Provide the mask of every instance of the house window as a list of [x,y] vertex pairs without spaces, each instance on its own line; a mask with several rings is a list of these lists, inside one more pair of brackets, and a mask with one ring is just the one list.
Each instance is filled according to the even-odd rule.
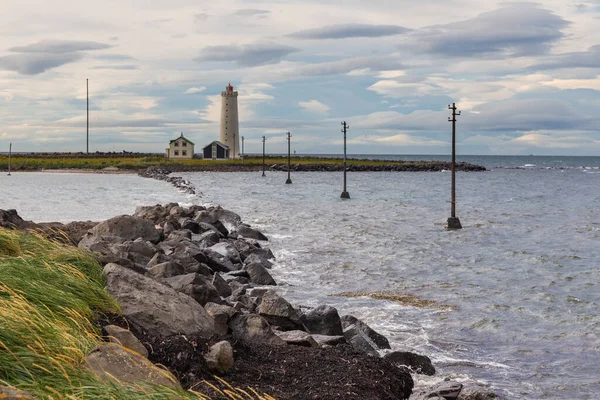
[[187,151],[185,150],[182,151],[182,156],[186,156],[187,155]]
[[187,147],[187,142],[183,141],[185,142],[182,142],[182,146],[185,147]]
[[174,153],[175,156],[178,156],[179,155],[179,151],[177,150],[175,150]]
[[179,147],[179,142],[176,141],[174,144],[175,147]]

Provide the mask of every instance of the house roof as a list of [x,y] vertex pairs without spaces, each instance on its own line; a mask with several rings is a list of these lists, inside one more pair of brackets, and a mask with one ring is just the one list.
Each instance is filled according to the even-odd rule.
[[193,145],[195,145],[195,143],[194,143],[188,139],[183,136],[183,133],[181,133],[180,137],[176,138],[177,139],[170,140],[169,144],[173,143],[174,142],[179,139],[182,139],[189,143]]
[[214,141],[203,147],[203,149],[204,149],[208,147],[213,145],[214,142],[225,149],[229,149],[229,146],[228,146],[224,144],[219,141]]

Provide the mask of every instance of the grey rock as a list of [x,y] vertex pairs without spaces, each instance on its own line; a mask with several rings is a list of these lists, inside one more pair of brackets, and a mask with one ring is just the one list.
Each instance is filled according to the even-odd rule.
[[271,325],[279,327],[279,329],[283,331],[294,330],[306,330],[301,322],[300,315],[298,311],[292,307],[292,305],[283,298],[272,291],[269,291],[263,295],[258,311],[259,315],[266,319]]
[[[378,333],[368,326],[367,324],[353,316],[349,315],[344,315],[346,316],[341,317],[341,322],[345,333],[346,330],[346,329],[353,325],[357,326],[357,330],[363,333],[380,349],[390,349],[389,341],[382,335]],[[344,336],[346,335],[344,332]]]
[[214,332],[214,322],[201,305],[191,297],[177,291],[171,287],[115,264],[107,264],[103,269],[107,279],[106,290],[118,303],[124,316],[130,321],[156,336],[166,337],[175,334],[183,334],[190,335],[197,334],[204,337],[210,337]]
[[176,290],[191,297],[203,306],[209,302],[218,303],[222,302],[220,295],[216,289],[207,279],[207,278],[199,274],[193,273],[177,276],[166,279],[167,283]]
[[417,400],[434,399],[441,398],[447,400],[456,400],[459,396],[463,387],[462,383],[450,382],[444,382],[422,390],[414,391],[410,398],[412,400]]
[[167,262],[172,261],[172,257],[166,255],[162,253],[156,253],[152,258],[147,264],[146,266],[148,269],[153,267],[159,264],[162,264]]
[[276,282],[266,269],[260,264],[256,263],[246,264],[245,268],[248,273],[251,282],[260,285],[276,285]]
[[252,263],[261,264],[264,268],[268,269],[270,269],[273,267],[273,263],[267,259],[258,254],[249,254],[244,260],[244,264],[254,264]]
[[219,222],[229,231],[233,230],[242,223],[241,219],[239,215],[231,211],[224,209],[218,206],[208,210],[211,217],[215,220]]
[[226,242],[220,242],[210,247],[210,250],[220,254],[225,257],[229,259],[232,263],[237,264],[235,263],[241,264],[241,260],[240,255],[236,248],[230,243]]
[[181,229],[189,230],[191,233],[195,234],[199,234],[200,232],[200,228],[199,223],[195,221],[190,219],[184,219],[180,221]]
[[185,270],[183,266],[179,263],[174,261],[170,261],[164,263],[158,264],[151,267],[147,269],[146,275],[154,279],[158,279],[169,278],[185,274]]
[[236,233],[240,236],[241,236],[245,238],[249,238],[264,241],[268,241],[268,238],[263,234],[257,230],[254,229],[243,225],[241,225],[236,228]]
[[206,258],[206,263],[213,271],[218,272],[227,272],[239,270],[240,266],[235,265],[226,257],[220,254],[209,249],[204,249],[203,251]]
[[142,344],[129,330],[113,325],[108,325],[104,327],[104,328],[111,342],[118,344],[131,350],[135,351],[145,357],[148,357],[148,351]]
[[168,234],[167,240],[171,241],[181,239],[181,238],[192,239],[192,233],[190,230],[184,229],[180,229],[172,231],[169,235]]
[[229,297],[232,293],[231,287],[229,285],[223,278],[220,274],[221,273],[215,273],[212,280],[212,284],[216,289],[221,297]]
[[316,342],[320,345],[324,347],[327,346],[336,346],[342,344],[346,344],[347,342],[344,336],[332,336],[315,334],[311,334],[311,335]]
[[134,240],[141,237],[144,241],[149,241],[156,244],[160,239],[160,235],[152,222],[148,220],[134,217],[127,215],[121,215],[100,223],[90,230],[89,233],[94,236],[116,236],[120,237],[124,240]]
[[219,233],[214,231],[208,231],[198,235],[193,235],[192,240],[199,245],[200,248],[208,248],[220,242],[220,238],[223,236]]
[[284,346],[287,344],[275,334],[266,320],[258,315],[252,314],[235,314],[229,322],[229,326],[232,332],[232,336],[236,339],[251,343],[253,342],[266,343],[275,346]]
[[122,346],[114,343],[105,343],[97,346],[86,356],[84,366],[95,374],[100,380],[107,381],[139,383],[144,382],[156,385],[168,386],[172,388],[181,389],[180,385],[176,378],[170,372],[165,369],[159,368],[153,364],[140,354],[129,351]]
[[313,337],[309,334],[303,331],[297,330],[292,331],[284,331],[286,332],[278,331],[273,331],[276,335],[287,343],[287,344],[300,346],[304,347],[319,348],[321,347]]
[[165,236],[169,236],[169,234],[181,228],[178,223],[177,223],[174,221],[168,221],[163,224],[163,232]]
[[343,330],[340,317],[337,310],[333,307],[326,305],[321,305],[311,310],[302,316],[302,321],[310,333],[333,336],[343,336]]
[[229,328],[228,324],[230,319],[234,315],[239,311],[232,307],[224,305],[213,303],[207,303],[205,306],[207,313],[214,319],[215,323],[215,329],[216,333],[223,336],[227,335]]
[[233,351],[232,347],[230,343],[226,341],[222,341],[211,346],[208,352],[205,356],[205,360],[208,368],[211,372],[218,373],[222,374],[228,372],[233,366],[234,360],[233,355]]
[[435,369],[429,357],[410,352],[395,351],[385,355],[384,358],[396,365],[401,365],[405,366],[409,368],[416,373],[430,376],[435,374]]

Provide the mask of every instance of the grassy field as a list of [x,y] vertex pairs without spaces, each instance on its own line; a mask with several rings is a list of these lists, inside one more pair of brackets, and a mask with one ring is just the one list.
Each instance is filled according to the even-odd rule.
[[[222,167],[231,166],[243,169],[241,159],[223,161],[198,159],[173,161],[167,160],[161,155],[131,155],[116,153],[110,153],[99,155],[74,153],[72,154],[23,154],[13,155],[11,162],[11,169],[15,171],[30,171],[46,169],[83,169],[98,170],[108,167],[115,167],[126,170],[139,170],[152,166],[167,166],[210,167]],[[342,158],[296,157],[291,157],[292,164],[342,165]],[[360,160],[348,159],[348,165],[362,166],[367,165],[371,166],[390,165],[403,165],[410,162],[400,161]],[[262,157],[256,156],[245,156],[244,166],[249,169],[262,165],[263,161]],[[267,156],[265,160],[266,165],[281,164],[287,164],[287,157],[279,157]],[[0,170],[8,170],[8,155],[0,155]],[[417,164],[428,163],[424,161],[410,163]]]
[[[81,252],[77,248],[64,246],[35,235],[0,228],[0,386],[9,386],[26,392],[40,399],[191,399],[208,399],[202,394],[139,385],[129,386],[103,383],[80,367],[86,355],[101,339],[99,329],[94,323],[99,313],[119,313],[118,306],[103,289],[104,283],[101,268],[95,259]],[[234,393],[240,389],[228,388],[222,383],[224,398],[238,399],[226,392]]]

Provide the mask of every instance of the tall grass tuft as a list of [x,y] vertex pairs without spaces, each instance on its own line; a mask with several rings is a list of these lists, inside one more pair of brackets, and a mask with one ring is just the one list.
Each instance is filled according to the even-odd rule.
[[[77,248],[50,241],[39,235],[0,228],[0,386],[11,386],[41,399],[116,399],[131,400],[154,399],[210,399],[200,392],[178,390],[141,384],[129,385],[101,382],[81,367],[87,353],[101,340],[100,333],[93,322],[99,313],[119,313],[118,305],[103,289],[105,283],[100,266],[95,259],[81,252]],[[238,400],[240,393],[248,393],[227,385],[226,389],[217,392],[226,398]],[[252,391],[255,399],[272,399]]]

